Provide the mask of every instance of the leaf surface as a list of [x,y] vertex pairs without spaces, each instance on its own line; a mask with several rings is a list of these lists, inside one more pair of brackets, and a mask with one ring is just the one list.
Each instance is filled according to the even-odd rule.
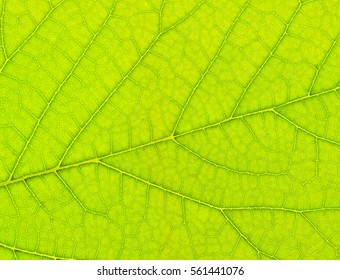
[[32,1],[2,0],[0,4],[0,198],[0,259],[339,259],[340,231],[340,86],[339,0],[314,1],[206,0],[180,1],[176,0]]

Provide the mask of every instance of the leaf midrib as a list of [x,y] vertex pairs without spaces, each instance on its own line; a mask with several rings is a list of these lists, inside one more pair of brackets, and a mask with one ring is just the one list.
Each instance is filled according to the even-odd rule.
[[[93,158],[78,162],[73,163],[66,165],[55,166],[54,168],[49,169],[40,171],[15,178],[1,182],[0,183],[0,187],[7,186],[11,184],[19,182],[59,171],[91,163],[97,163],[101,160],[114,156],[119,155],[126,153],[163,142],[175,140],[177,138],[202,131],[206,129],[210,129],[231,121],[244,118],[255,115],[263,113],[274,112],[273,110],[286,106],[290,105],[294,103],[325,94],[331,93],[339,89],[340,87],[335,87],[337,88],[327,90],[310,96],[308,95],[289,102],[284,104],[269,108],[237,116],[232,117],[221,121],[194,129],[175,135],[170,134],[170,135],[163,138],[146,143],[126,149],[112,153],[99,157]],[[315,137],[320,137],[317,139],[329,142],[328,140],[318,136],[311,134]],[[340,145],[337,141],[332,144]],[[308,133],[307,129],[302,131]]]

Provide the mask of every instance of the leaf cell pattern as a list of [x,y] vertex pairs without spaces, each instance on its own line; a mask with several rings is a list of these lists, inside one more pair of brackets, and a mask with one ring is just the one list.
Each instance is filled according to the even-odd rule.
[[1,0],[0,9],[0,259],[339,259],[340,231],[340,41],[340,2],[336,0],[275,0],[266,2],[258,0],[147,0],[143,1],[125,0],[80,1],[75,0]]

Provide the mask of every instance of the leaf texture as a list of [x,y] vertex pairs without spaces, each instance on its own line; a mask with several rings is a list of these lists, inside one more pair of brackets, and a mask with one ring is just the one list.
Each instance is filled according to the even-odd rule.
[[124,0],[81,1],[73,0],[1,0],[0,5],[0,198],[0,259],[339,259],[340,233],[340,39],[340,4],[339,0],[289,1],[231,0],[148,0],[142,1]]

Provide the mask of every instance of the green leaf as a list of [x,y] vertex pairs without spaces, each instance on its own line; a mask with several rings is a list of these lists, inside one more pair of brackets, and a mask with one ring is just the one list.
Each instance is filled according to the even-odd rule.
[[30,0],[24,1],[2,0],[0,10],[0,198],[0,259],[339,259],[340,231],[340,66],[340,13],[338,0],[300,1],[220,0],[144,0],[63,1]]

